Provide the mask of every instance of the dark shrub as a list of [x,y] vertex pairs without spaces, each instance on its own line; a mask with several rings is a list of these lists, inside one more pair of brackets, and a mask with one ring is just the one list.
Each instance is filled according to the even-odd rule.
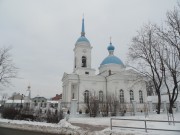
[[105,110],[103,113],[102,111],[102,116],[105,117],[109,116],[108,115],[108,114]]
[[87,115],[89,112],[89,110],[87,108],[85,112]]
[[23,120],[34,121],[35,119],[35,117],[31,114],[19,114],[17,117],[18,120]]
[[4,105],[0,106],[0,112],[1,114],[4,109],[4,106],[2,106]]
[[52,114],[54,115],[48,115],[47,118],[47,123],[58,123],[59,122],[58,119],[58,115]]
[[57,123],[62,119],[64,118],[63,113],[63,111],[58,112],[57,110],[57,114],[47,113],[47,123]]
[[13,107],[7,107],[3,109],[2,113],[2,117],[8,119],[15,119],[15,117],[19,114],[19,110],[18,110]]
[[82,110],[79,110],[79,114],[82,114]]

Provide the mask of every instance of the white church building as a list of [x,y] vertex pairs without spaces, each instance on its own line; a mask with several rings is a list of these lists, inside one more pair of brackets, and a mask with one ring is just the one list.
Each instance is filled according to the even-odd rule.
[[[74,48],[74,70],[70,73],[64,73],[62,80],[63,83],[62,102],[69,104],[73,100],[77,100],[77,106],[78,110],[77,111],[81,109],[84,113],[85,109],[84,108],[85,103],[89,100],[90,96],[96,96],[99,101],[103,102],[107,101],[108,96],[115,96],[119,103],[130,103],[135,102],[143,106],[147,99],[146,84],[143,79],[139,77],[138,73],[131,69],[127,69],[121,60],[115,54],[115,48],[111,42],[111,40],[107,48],[108,52],[108,56],[100,63],[99,69],[99,73],[95,75],[95,70],[91,66],[91,55],[92,47],[89,41],[85,36],[84,17],[82,20],[82,28],[81,35],[76,42]],[[69,105],[67,108],[71,106]]]

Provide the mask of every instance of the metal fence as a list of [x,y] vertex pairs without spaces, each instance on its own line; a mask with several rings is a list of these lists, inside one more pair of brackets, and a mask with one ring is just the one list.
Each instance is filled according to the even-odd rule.
[[[162,129],[152,128],[148,128],[147,123],[148,122],[171,122],[169,121],[154,120],[146,120],[132,119],[127,119],[115,118],[111,118],[110,121],[110,127],[112,131],[112,127],[124,128],[139,129],[145,129],[146,133],[148,130],[156,130],[165,131],[169,131],[180,132],[180,130],[176,130],[166,129]],[[129,127],[125,126],[113,126],[112,123],[113,120],[118,120],[133,121],[140,121],[144,122],[144,127],[131,127],[127,126]],[[180,121],[173,121],[173,123],[180,123]]]

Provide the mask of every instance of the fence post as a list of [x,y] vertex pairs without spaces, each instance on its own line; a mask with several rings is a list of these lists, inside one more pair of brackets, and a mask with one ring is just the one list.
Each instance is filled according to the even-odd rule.
[[147,133],[147,127],[146,120],[144,120],[145,124],[145,130]]
[[110,118],[110,125],[112,131],[112,118]]

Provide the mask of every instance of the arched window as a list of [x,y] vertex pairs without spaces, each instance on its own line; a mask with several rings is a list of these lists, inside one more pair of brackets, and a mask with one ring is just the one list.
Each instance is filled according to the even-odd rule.
[[139,90],[139,99],[140,103],[143,103],[143,95],[141,90]]
[[120,103],[124,103],[124,92],[121,88],[120,93]]
[[87,89],[84,93],[84,103],[88,103],[89,101],[89,91]]
[[72,97],[73,100],[75,98],[75,94],[73,92]]
[[130,90],[130,101],[131,103],[133,99],[134,101],[134,95],[133,90]]
[[82,67],[87,67],[87,63],[85,62],[87,62],[87,58],[84,56],[82,56]]
[[103,91],[99,91],[99,102],[103,102]]

